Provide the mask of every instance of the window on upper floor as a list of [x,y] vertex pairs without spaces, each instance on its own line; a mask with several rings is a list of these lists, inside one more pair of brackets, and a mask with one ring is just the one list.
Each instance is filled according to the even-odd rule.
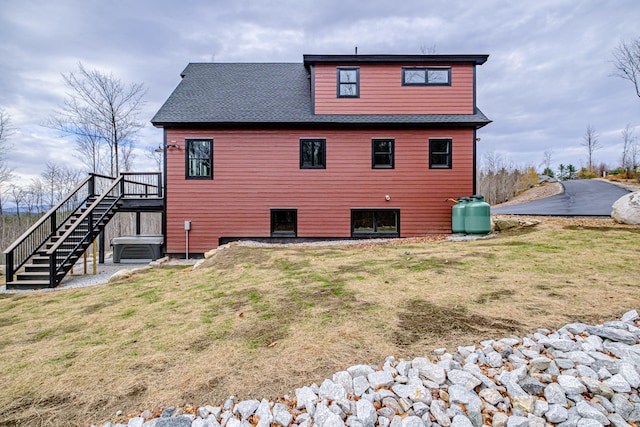
[[417,85],[451,85],[451,68],[447,67],[403,67],[402,72],[402,85],[406,86]]
[[429,139],[429,168],[434,169],[452,169],[452,139]]
[[359,97],[359,73],[360,69],[357,67],[337,67],[337,97],[351,97],[355,98]]
[[372,139],[372,168],[390,169],[394,168],[394,139]]
[[213,140],[209,139],[188,139],[186,142],[186,179],[213,179]]
[[326,139],[300,139],[300,169],[326,169]]

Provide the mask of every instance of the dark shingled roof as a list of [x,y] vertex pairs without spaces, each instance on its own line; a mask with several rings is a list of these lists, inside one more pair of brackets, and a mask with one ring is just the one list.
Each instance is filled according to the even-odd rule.
[[319,125],[338,124],[370,124],[385,125],[402,124],[425,125],[459,125],[481,127],[491,122],[478,108],[474,114],[418,114],[414,115],[400,114],[355,114],[315,115],[312,108],[309,70],[301,63],[189,63],[182,74],[183,79],[151,121],[155,126],[190,125],[277,124]]

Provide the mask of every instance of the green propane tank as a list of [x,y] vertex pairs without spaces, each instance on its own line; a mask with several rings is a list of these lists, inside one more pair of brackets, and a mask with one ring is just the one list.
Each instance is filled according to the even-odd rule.
[[465,232],[468,234],[488,234],[491,230],[490,205],[484,201],[484,197],[481,195],[472,195],[469,202],[465,207]]
[[457,234],[465,234],[465,209],[470,199],[466,197],[459,197],[456,204],[452,206],[452,233]]

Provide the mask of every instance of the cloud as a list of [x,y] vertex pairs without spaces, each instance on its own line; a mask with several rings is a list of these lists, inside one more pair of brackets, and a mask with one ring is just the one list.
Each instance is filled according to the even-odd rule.
[[[60,74],[75,70],[78,63],[110,72],[127,82],[142,82],[149,88],[140,118],[146,123],[135,142],[140,147],[160,145],[163,133],[148,122],[180,80],[180,73],[189,62],[301,62],[303,53],[352,53],[357,45],[359,53],[417,53],[434,45],[438,53],[490,53],[489,61],[477,69],[478,105],[494,122],[480,130],[479,154],[493,150],[517,163],[539,164],[545,150],[554,150],[554,163],[578,164],[587,156],[580,144],[588,123],[600,131],[602,147],[595,157],[615,167],[621,144],[620,132],[626,124],[640,125],[640,104],[629,82],[612,76],[611,51],[621,40],[639,37],[637,26],[640,16],[637,0],[619,0],[613,3],[572,0],[525,0],[518,2],[495,0],[476,2],[446,0],[390,2],[386,0],[324,0],[279,0],[271,2],[206,0],[157,0],[94,2],[78,0],[7,2],[0,16],[0,107],[9,112],[19,133],[12,138],[14,149],[9,159],[16,171],[27,176],[39,173],[48,159],[77,165],[72,155],[74,142],[41,125],[64,100],[66,91]],[[141,168],[154,169],[142,150],[137,157]]]

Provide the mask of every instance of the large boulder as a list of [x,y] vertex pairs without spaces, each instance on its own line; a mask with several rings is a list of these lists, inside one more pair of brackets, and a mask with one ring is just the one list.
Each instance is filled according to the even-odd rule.
[[640,224],[640,191],[635,191],[637,192],[630,193],[620,198],[613,204],[611,216],[613,220],[619,223],[636,225]]

